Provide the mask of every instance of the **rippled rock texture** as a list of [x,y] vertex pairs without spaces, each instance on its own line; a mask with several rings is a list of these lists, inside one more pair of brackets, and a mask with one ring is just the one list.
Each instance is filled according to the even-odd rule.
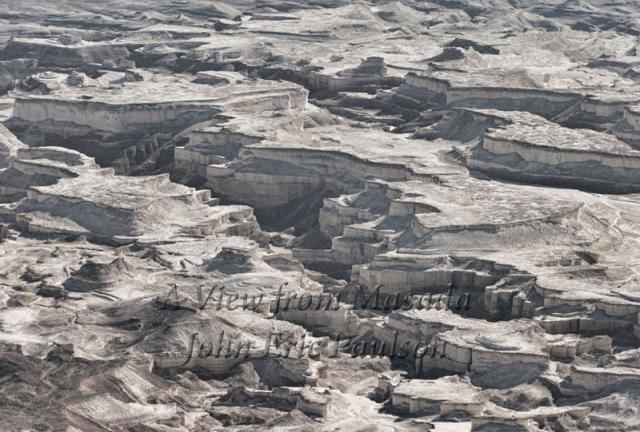
[[640,6],[634,1],[477,0],[383,1],[231,1],[101,2],[24,0],[0,10],[0,426],[3,432],[407,431],[466,432],[628,432],[640,430],[640,76]]

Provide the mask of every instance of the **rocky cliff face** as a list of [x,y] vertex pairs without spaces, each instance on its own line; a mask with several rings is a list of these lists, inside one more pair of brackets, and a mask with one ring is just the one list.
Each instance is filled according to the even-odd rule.
[[640,329],[639,250],[640,242],[640,109],[637,4],[588,0],[582,2],[457,0],[367,2],[183,1],[130,4],[115,0],[98,5],[69,0],[53,5],[27,0],[0,14],[0,129],[0,429],[13,432],[236,431],[639,431],[638,400]]
[[[95,157],[102,165],[112,165],[119,173],[129,173],[150,164],[154,165],[163,146],[171,145],[173,137],[190,126],[209,121],[215,124],[215,117],[226,109],[251,112],[267,109],[279,109],[303,106],[306,102],[306,91],[293,85],[264,82],[247,82],[242,85],[211,86],[204,84],[193,83],[185,79],[173,79],[155,74],[145,77],[157,83],[152,92],[144,81],[128,81],[126,73],[112,73],[84,86],[61,85],[45,96],[26,96],[16,99],[10,126],[24,140],[32,145],[55,144],[78,150]],[[97,98],[87,95],[89,86],[103,95]],[[119,87],[113,87],[113,83],[120,83]]]

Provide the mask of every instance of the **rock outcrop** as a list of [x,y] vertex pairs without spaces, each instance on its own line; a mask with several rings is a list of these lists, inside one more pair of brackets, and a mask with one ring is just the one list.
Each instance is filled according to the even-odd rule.
[[639,430],[640,334],[640,111],[638,40],[640,10],[634,1],[406,0],[383,2],[182,0],[147,3],[24,0],[0,12],[0,150],[0,430],[10,432],[98,432],[299,431],[459,431],[582,432]]

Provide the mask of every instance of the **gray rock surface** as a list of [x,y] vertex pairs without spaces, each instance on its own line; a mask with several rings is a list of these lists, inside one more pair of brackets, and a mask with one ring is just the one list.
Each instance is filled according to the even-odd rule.
[[4,432],[403,431],[469,432],[486,431],[640,431],[640,197],[640,56],[640,6],[634,1],[479,0],[381,1],[231,1],[103,2],[23,0],[0,11],[0,428]]

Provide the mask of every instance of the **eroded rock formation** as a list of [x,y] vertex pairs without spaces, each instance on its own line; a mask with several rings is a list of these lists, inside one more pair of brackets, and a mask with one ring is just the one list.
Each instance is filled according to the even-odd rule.
[[633,2],[588,0],[582,2],[450,0],[365,2],[183,1],[132,4],[109,0],[99,5],[67,0],[54,5],[25,0],[0,13],[0,189],[0,429],[8,431],[77,432],[264,430],[355,431],[639,431],[640,333],[640,198],[640,61],[637,50],[640,10]]

